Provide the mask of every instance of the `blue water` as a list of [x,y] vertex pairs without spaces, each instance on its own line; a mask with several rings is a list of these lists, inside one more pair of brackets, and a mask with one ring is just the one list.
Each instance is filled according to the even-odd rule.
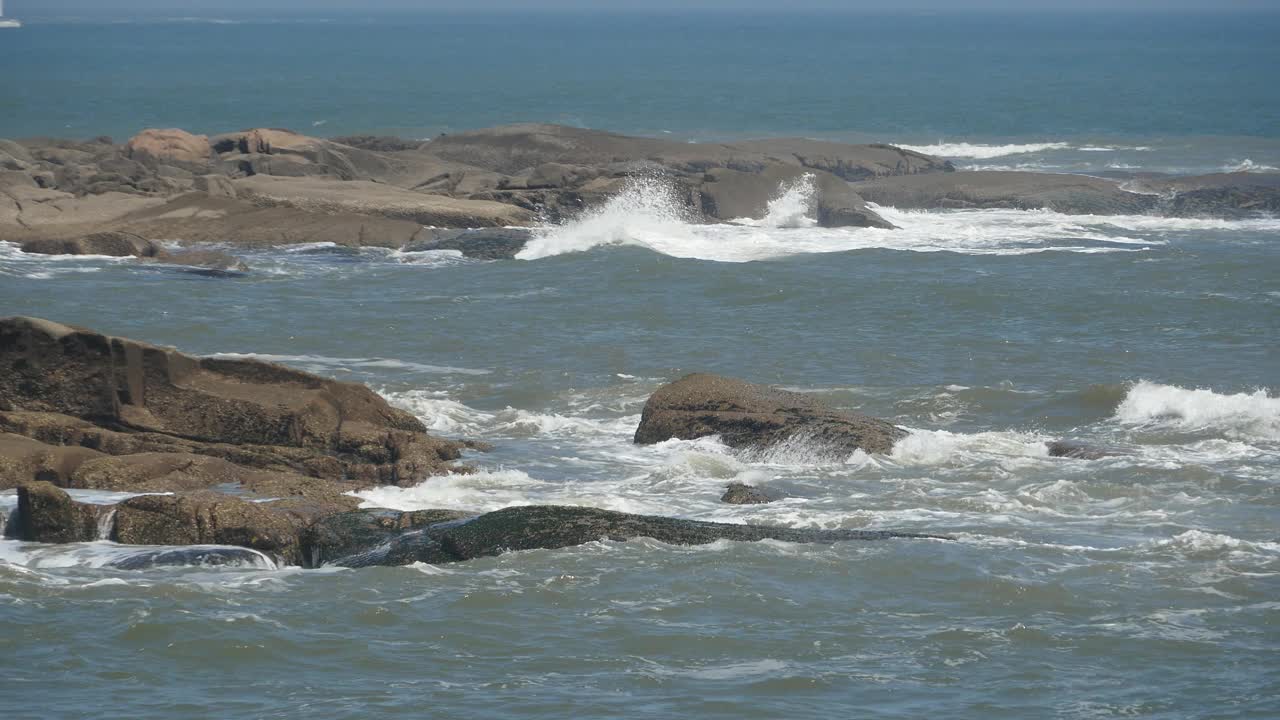
[[329,134],[382,131],[419,135],[520,121],[545,121],[622,131],[706,138],[750,134],[859,134],[900,141],[946,138],[1218,136],[1280,138],[1280,95],[1273,90],[1280,61],[1280,14],[1155,15],[996,14],[614,14],[610,13],[216,16],[187,20],[158,17],[75,18],[41,15],[33,7],[22,30],[0,34],[0,136],[130,134],[146,126],[176,126],[209,133],[269,124]]

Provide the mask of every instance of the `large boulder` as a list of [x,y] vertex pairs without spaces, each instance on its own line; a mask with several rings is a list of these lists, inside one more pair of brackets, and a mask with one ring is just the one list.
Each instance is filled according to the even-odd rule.
[[86,542],[98,539],[98,521],[102,509],[96,506],[73,501],[65,491],[47,482],[34,482],[18,486],[17,530],[16,535],[19,539],[34,542],[53,543]]
[[398,164],[388,158],[384,154],[294,132],[286,129],[257,128],[245,131],[216,136],[210,141],[225,173],[237,176],[263,175],[289,177],[326,176],[344,180],[371,179],[385,179],[400,172]]
[[244,455],[264,454],[304,474],[368,483],[411,483],[428,475],[450,471],[450,461],[458,458],[461,444],[429,437],[416,417],[388,405],[380,396],[362,385],[340,382],[257,360],[197,358],[173,350],[35,318],[11,317],[0,321],[0,410],[71,415],[117,433],[142,433],[169,439],[176,445],[195,444],[240,463],[236,448]]
[[990,171],[964,171],[952,173],[937,173],[879,178],[853,184],[854,191],[867,201],[903,209],[1046,209],[1069,214],[1140,214],[1156,209],[1158,196],[1127,191],[1115,180],[1078,175],[1025,172]]
[[114,538],[120,543],[146,545],[233,545],[251,548],[283,559],[294,564],[301,564],[299,538],[306,521],[267,505],[224,494],[208,491],[173,495],[143,495],[126,499],[116,506]]
[[124,152],[130,158],[155,164],[174,164],[194,166],[205,166],[209,164],[211,153],[209,138],[204,135],[196,135],[180,129],[146,129],[131,138],[125,145]]
[[32,240],[22,244],[21,250],[28,253],[58,255],[97,255],[121,257],[129,256],[148,257],[155,256],[159,249],[155,243],[137,234],[117,231],[106,231],[70,238],[49,238]]
[[658,389],[646,402],[634,439],[637,444],[652,444],[675,438],[689,440],[715,435],[731,448],[765,450],[786,443],[802,445],[807,451],[822,456],[845,457],[858,450],[870,453],[887,453],[906,432],[888,422],[856,413],[833,410],[807,395],[710,374],[692,374]]

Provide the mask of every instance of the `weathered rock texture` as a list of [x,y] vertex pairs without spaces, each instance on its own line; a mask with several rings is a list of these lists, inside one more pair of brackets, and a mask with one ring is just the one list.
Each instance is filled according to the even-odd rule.
[[[369,389],[254,360],[197,358],[173,350],[39,319],[17,317],[0,319],[0,432],[0,447],[10,446],[0,478],[10,487],[25,479],[47,479],[69,486],[128,490],[185,489],[231,482],[272,487],[292,495],[326,494],[307,478],[328,479],[349,488],[388,483],[408,483],[452,469],[462,444],[430,437],[416,418],[391,406]],[[118,457],[105,459],[88,453],[95,451]],[[57,446],[88,448],[71,453]]]
[[675,438],[687,440],[716,435],[729,447],[754,450],[766,450],[786,443],[798,444],[814,454],[847,456],[857,450],[869,453],[889,453],[898,439],[906,435],[905,431],[885,421],[859,414],[834,410],[806,395],[710,374],[692,374],[658,389],[647,401],[634,440],[640,444],[651,444]]

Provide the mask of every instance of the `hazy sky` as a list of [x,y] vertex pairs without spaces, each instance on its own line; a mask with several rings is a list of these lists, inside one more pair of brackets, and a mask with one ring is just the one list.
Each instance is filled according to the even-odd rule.
[[344,10],[356,11],[430,9],[507,10],[567,9],[583,10],[626,9],[783,10],[822,9],[871,10],[877,11],[994,9],[1009,10],[1099,10],[1106,9],[1132,11],[1207,10],[1280,10],[1280,0],[6,0],[9,15],[56,13],[60,11],[120,12],[134,10],[189,12],[280,11],[321,11]]

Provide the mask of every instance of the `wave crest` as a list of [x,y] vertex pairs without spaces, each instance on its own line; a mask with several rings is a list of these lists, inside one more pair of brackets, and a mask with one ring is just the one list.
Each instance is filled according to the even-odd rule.
[[1131,388],[1115,412],[1115,419],[1123,423],[1145,429],[1162,429],[1183,432],[1220,432],[1232,437],[1256,438],[1280,441],[1280,397],[1272,397],[1262,388],[1251,393],[1222,394],[1206,389],[1187,389],[1176,386],[1159,384],[1143,380],[1137,383]]

